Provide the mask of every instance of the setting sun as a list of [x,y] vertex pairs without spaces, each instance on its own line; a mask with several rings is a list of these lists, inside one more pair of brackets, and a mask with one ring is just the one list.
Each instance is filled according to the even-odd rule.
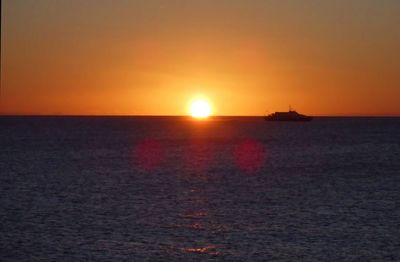
[[207,101],[203,99],[197,99],[199,100],[194,100],[190,105],[190,113],[192,117],[197,118],[207,118],[211,113],[211,107],[208,101]]

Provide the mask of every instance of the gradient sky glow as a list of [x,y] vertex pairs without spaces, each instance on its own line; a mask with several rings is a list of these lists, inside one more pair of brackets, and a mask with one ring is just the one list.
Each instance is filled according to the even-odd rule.
[[311,0],[140,0],[3,0],[2,13],[1,101],[0,112],[6,114],[186,115],[189,101],[198,96],[207,97],[213,104],[213,112],[218,115],[263,115],[265,111],[287,110],[289,104],[302,113],[314,115],[400,115],[400,0],[337,0],[333,1]]

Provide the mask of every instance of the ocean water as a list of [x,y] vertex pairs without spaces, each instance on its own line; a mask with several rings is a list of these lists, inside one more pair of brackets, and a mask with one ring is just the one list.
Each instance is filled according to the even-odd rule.
[[147,261],[195,260],[266,261],[400,261],[400,118],[318,118],[308,123],[282,123],[266,122],[256,117],[227,117],[213,118],[208,121],[196,121],[183,117],[0,117],[0,261]]

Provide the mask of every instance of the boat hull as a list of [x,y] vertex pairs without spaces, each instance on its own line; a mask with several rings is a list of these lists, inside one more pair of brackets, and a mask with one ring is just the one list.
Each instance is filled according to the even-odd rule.
[[308,116],[296,118],[280,118],[270,117],[268,116],[264,118],[267,121],[271,121],[288,122],[308,122],[312,120],[314,118],[312,117],[308,117]]
[[304,122],[312,121],[313,117],[301,114],[300,114],[295,111],[290,110],[289,112],[276,112],[272,114],[268,115],[264,117],[266,121],[285,121]]

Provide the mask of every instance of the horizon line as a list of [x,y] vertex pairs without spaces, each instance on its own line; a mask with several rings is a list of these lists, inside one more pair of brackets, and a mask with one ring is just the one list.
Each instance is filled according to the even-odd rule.
[[[122,115],[116,114],[4,114],[0,113],[0,117],[187,117],[191,118],[191,115],[170,115],[136,114],[138,115],[132,114],[120,114]],[[344,117],[342,118],[351,117],[400,117],[400,114],[387,114],[383,115],[379,114],[370,115],[358,114],[341,115],[309,115],[315,117]],[[212,115],[208,118],[219,117],[264,117],[264,115]]]

